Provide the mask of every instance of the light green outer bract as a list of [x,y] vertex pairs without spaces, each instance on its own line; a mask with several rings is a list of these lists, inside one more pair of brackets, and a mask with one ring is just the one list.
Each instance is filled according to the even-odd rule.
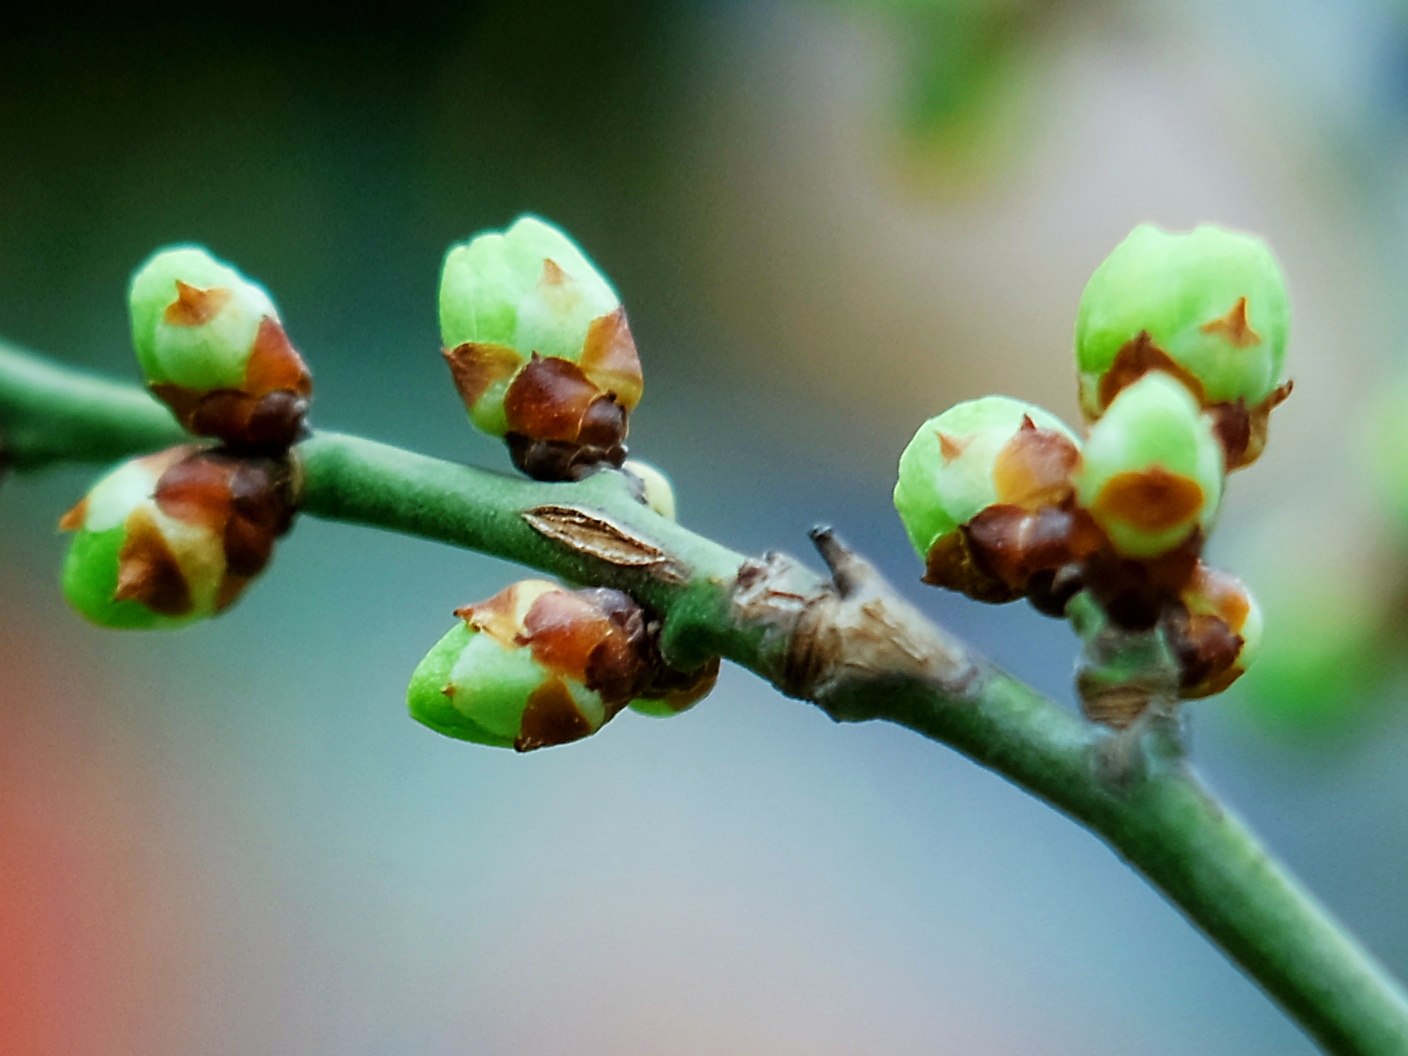
[[[1105,531],[1117,550],[1129,557],[1146,558],[1156,557],[1184,541],[1197,525],[1209,532],[1218,512],[1224,479],[1224,455],[1207,416],[1203,414],[1186,387],[1165,372],[1152,371],[1120,392],[1102,418],[1092,426],[1083,450],[1082,464],[1076,475],[1078,499]],[[1193,481],[1202,489],[1203,501],[1198,510],[1176,526],[1156,532],[1143,531],[1128,522],[1092,508],[1107,483],[1120,473],[1146,471],[1156,466]]]
[[[268,292],[198,246],[178,246],[160,250],[134,274],[128,294],[135,352],[148,384],[168,383],[200,391],[240,387],[259,326],[265,317],[279,318]],[[231,290],[233,297],[209,322],[198,326],[174,326],[164,321],[165,310],[178,297],[177,280],[201,289],[219,287]]]
[[[1205,224],[1188,233],[1170,233],[1148,223],[1135,228],[1095,270],[1083,292],[1078,310],[1075,343],[1084,412],[1093,417],[1099,413],[1097,390],[1100,379],[1125,344],[1147,330],[1155,344],[1202,382],[1209,402],[1245,400],[1249,407],[1262,402],[1281,379],[1289,324],[1289,307],[1284,278],[1275,257],[1261,239]],[[1220,333],[1205,333],[1201,327],[1227,315],[1241,297],[1247,298],[1247,320],[1261,343],[1239,348]]]
[[[1058,431],[1079,445],[1079,439],[1061,420],[1040,407],[1004,396],[988,396],[958,404],[922,424],[900,457],[894,503],[919,557],[925,558],[934,543],[998,500],[992,473],[997,455],[1022,425],[1023,416],[1029,416],[1039,428]],[[945,434],[966,445],[963,452],[946,465],[938,433]]]
[[[532,215],[524,215],[503,233],[488,232],[450,248],[444,261],[439,292],[439,312],[443,345],[448,350],[469,342],[494,344],[513,348],[526,363],[533,353],[579,362],[590,325],[595,319],[613,312],[621,305],[616,292],[577,246],[559,229]],[[470,410],[475,425],[494,436],[508,431],[502,407],[508,380],[491,385]],[[546,262],[550,260],[566,276],[562,283],[544,282]]]
[[[505,646],[490,635],[474,630],[462,621],[449,631],[418,665],[409,683],[407,699],[412,717],[442,734],[487,745],[511,747],[520,733],[524,711],[533,692],[554,676],[532,656],[530,648]],[[569,692],[593,732],[604,724],[607,712],[599,695],[574,680],[564,679]],[[445,687],[454,687],[451,694],[444,693]]]

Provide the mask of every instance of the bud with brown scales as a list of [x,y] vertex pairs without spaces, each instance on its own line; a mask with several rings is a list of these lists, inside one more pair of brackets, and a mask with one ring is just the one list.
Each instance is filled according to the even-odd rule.
[[216,614],[229,607],[269,561],[276,540],[289,530],[295,510],[290,468],[286,458],[238,457],[227,452],[188,445],[129,462],[110,473],[59,522],[62,530],[75,532],[64,574],[65,593],[80,612],[104,626],[171,626]]
[[[179,422],[192,434],[220,439],[232,447],[261,452],[278,452],[286,449],[303,434],[312,388],[312,377],[278,321],[267,317],[260,323],[240,387],[199,390],[168,383],[150,384],[153,394],[171,407]],[[172,321],[169,309],[166,320]]]

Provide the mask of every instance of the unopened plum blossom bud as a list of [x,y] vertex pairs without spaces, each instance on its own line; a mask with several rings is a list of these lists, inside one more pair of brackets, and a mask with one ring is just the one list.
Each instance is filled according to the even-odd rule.
[[1289,395],[1290,383],[1281,384],[1289,321],[1288,297],[1280,267],[1264,241],[1206,224],[1186,233],[1170,233],[1147,223],[1136,228],[1093,273],[1080,301],[1075,340],[1082,410],[1089,420],[1099,420],[1119,392],[1150,370],[1161,370],[1179,379],[1215,420],[1229,471],[1254,462],[1264,446],[1270,411]]
[[475,425],[507,441],[514,463],[528,475],[545,480],[573,479],[602,464],[619,466],[624,458],[629,413],[639,403],[643,385],[641,365],[619,296],[574,243],[558,229],[534,217],[525,215],[504,232],[488,232],[449,250],[442,271],[439,306],[444,353],[456,385]]
[[133,339],[137,357],[151,391],[171,408],[182,425],[193,434],[217,438],[232,446],[267,451],[286,450],[304,428],[312,377],[285,332],[268,292],[198,246],[163,249],[146,262],[133,276],[129,296]]
[[468,741],[526,751],[573,741],[592,734],[634,700],[641,697],[677,704],[672,710],[682,710],[709,691],[717,674],[717,662],[688,677],[669,670],[661,661],[643,611],[627,594],[601,587],[572,591],[542,579],[517,582],[487,601],[456,611],[462,620],[431,650],[412,675],[407,698],[412,717],[439,732]]
[[1108,536],[1116,552],[1128,558],[1147,559],[1158,557],[1190,540],[1196,532],[1210,530],[1219,506],[1224,479],[1224,455],[1209,420],[1180,381],[1162,371],[1151,371],[1124,389],[1091,430],[1083,450],[1083,464],[1076,476],[1079,502]]
[[1189,582],[1180,595],[1178,603],[1165,611],[1161,623],[1171,651],[1179,667],[1181,677],[1179,695],[1187,699],[1202,698],[1222,692],[1244,673],[1260,649],[1263,635],[1263,617],[1255,600],[1245,585],[1230,573],[1211,568],[1199,562]]
[[268,562],[276,539],[287,531],[293,514],[288,464],[283,460],[233,457],[188,445],[127,462],[105,476],[60,522],[60,528],[75,533],[63,568],[64,595],[79,612],[98,625],[117,628],[172,628],[224,611]]
[[1027,594],[1035,576],[1048,576],[1083,556],[1100,538],[1074,504],[1072,478],[1082,461],[1078,441],[1064,423],[1041,408],[1002,396],[990,396],[958,404],[924,423],[901,455],[894,502],[916,551],[926,562],[925,581],[984,601],[1005,602]]
[[629,459],[620,467],[638,487],[640,500],[649,508],[661,516],[673,521],[676,517],[676,503],[673,487],[668,477],[653,465],[639,460]]

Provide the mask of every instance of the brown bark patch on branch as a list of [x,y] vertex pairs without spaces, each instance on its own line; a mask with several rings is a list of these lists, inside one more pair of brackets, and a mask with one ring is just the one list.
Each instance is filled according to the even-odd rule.
[[762,628],[765,638],[764,654],[770,657],[769,678],[786,694],[815,702],[837,721],[876,717],[872,714],[851,714],[845,702],[848,691],[867,684],[907,681],[930,687],[955,701],[972,700],[982,671],[978,661],[899,596],[869,563],[847,548],[829,528],[817,528],[811,538],[832,571],[832,580],[819,583],[783,554],[769,554],[761,561],[747,561],[740,569],[733,588],[733,613],[740,624]]

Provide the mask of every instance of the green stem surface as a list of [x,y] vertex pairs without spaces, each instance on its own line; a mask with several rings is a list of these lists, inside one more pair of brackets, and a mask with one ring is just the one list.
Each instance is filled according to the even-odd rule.
[[[1327,1052],[1375,1056],[1408,1055],[1408,1000],[1397,984],[1261,846],[1249,830],[1201,787],[1166,725],[1117,736],[1094,726],[981,660],[922,619],[854,556],[826,554],[836,576],[828,580],[791,564],[776,577],[764,566],[653,514],[635,500],[620,473],[605,472],[576,484],[540,484],[427,457],[352,436],[319,432],[296,449],[302,475],[302,510],[310,515],[415,535],[506,558],[574,582],[626,589],[665,617],[664,643],[670,659],[685,668],[717,653],[763,676],[785,692],[813,700],[839,721],[889,720],[956,749],[1009,779],[1100,835],[1274,998]],[[93,378],[0,346],[0,451],[11,469],[28,471],[63,462],[103,462],[181,442],[183,435],[165,410],[137,388]],[[754,580],[777,587],[744,605]],[[845,614],[848,592],[866,617]],[[873,616],[880,609],[883,641],[876,646]]]

